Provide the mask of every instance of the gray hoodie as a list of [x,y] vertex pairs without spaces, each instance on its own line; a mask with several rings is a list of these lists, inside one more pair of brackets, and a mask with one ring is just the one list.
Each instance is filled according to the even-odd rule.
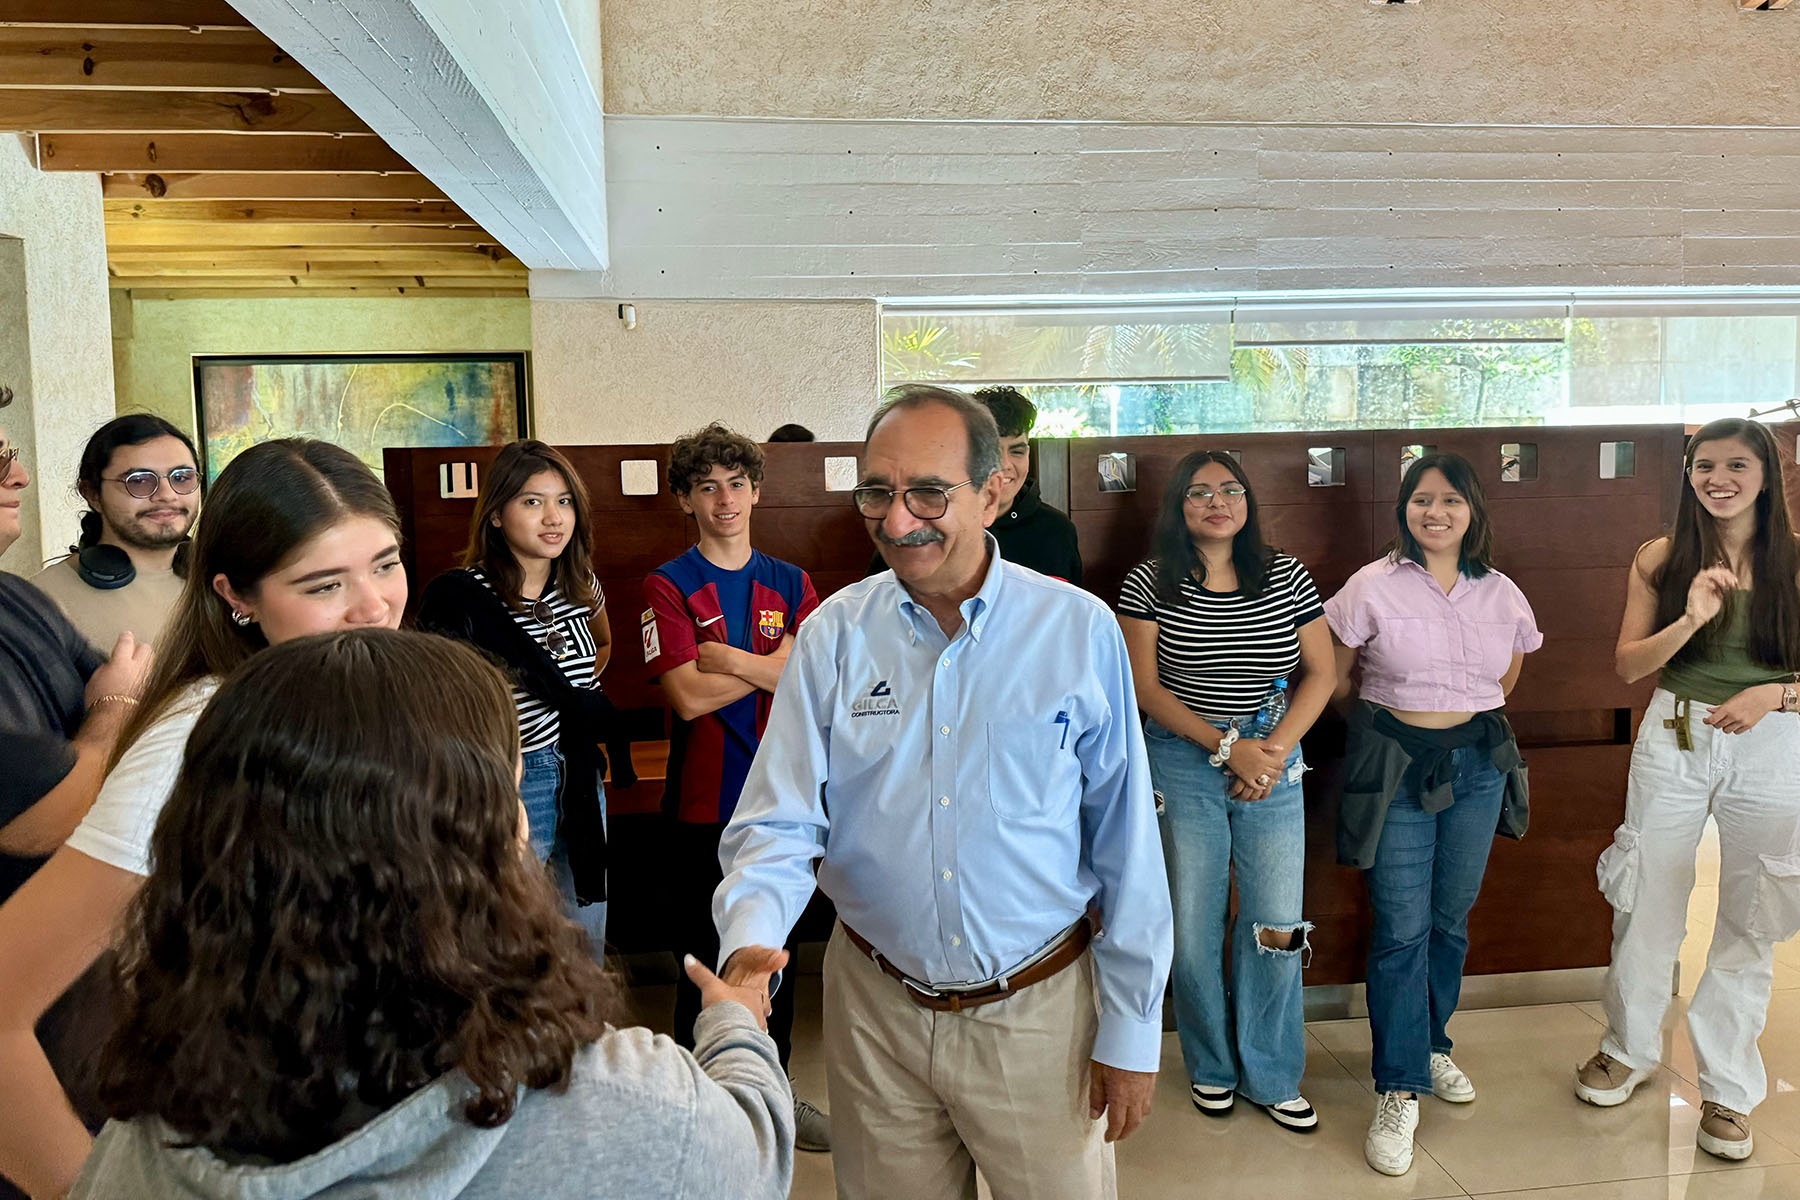
[[460,1115],[471,1086],[459,1073],[440,1078],[335,1144],[301,1160],[278,1166],[234,1165],[203,1149],[170,1149],[170,1132],[158,1121],[111,1122],[102,1130],[70,1198],[169,1200],[515,1200],[589,1200],[596,1197],[754,1200],[787,1196],[793,1166],[793,1100],[773,1042],[742,1005],[722,1002],[703,1010],[697,1022],[694,1054],[643,1028],[613,1030],[577,1054],[568,1091],[523,1090],[513,1117],[497,1129],[478,1129]]

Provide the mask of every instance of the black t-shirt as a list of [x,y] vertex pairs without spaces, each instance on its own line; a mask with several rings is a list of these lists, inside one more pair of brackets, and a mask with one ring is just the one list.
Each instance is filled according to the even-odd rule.
[[[104,659],[67,620],[48,597],[22,578],[0,571],[0,765],[0,826],[10,823],[61,782],[77,759],[71,743],[85,715],[84,691],[87,680]],[[0,855],[0,900],[4,900],[35,870],[42,860]]]

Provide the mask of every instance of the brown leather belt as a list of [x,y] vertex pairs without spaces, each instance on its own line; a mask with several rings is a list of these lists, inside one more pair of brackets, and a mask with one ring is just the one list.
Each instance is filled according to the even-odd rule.
[[921,1007],[940,1012],[956,1012],[1002,1000],[1033,984],[1051,978],[1079,959],[1090,943],[1093,931],[1091,920],[1083,919],[1043,956],[1014,974],[1002,977],[988,984],[966,989],[937,988],[907,976],[846,923],[839,922],[851,944],[889,976],[901,983],[906,994]]

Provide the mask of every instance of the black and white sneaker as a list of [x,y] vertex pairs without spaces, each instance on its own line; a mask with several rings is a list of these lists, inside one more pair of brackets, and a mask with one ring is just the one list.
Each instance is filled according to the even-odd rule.
[[1314,1131],[1318,1125],[1318,1118],[1315,1110],[1302,1096],[1287,1101],[1262,1106],[1271,1118],[1278,1124],[1290,1130],[1305,1133]]
[[1203,1114],[1212,1117],[1223,1117],[1229,1115],[1234,1105],[1235,1093],[1233,1089],[1222,1089],[1206,1088],[1194,1083],[1190,1088],[1193,1105]]

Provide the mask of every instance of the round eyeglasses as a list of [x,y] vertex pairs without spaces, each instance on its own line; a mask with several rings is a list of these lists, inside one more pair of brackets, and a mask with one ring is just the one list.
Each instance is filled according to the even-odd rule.
[[541,599],[530,602],[529,611],[534,620],[546,627],[545,645],[547,650],[555,660],[560,661],[572,655],[574,651],[571,640],[555,623],[555,616],[549,604]]
[[1209,504],[1216,495],[1223,498],[1228,504],[1242,501],[1247,494],[1247,490],[1242,485],[1228,484],[1216,490],[1205,486],[1190,486],[1184,493],[1185,501],[1191,504],[1202,505]]
[[195,467],[178,467],[164,474],[148,469],[133,470],[119,477],[101,477],[104,481],[120,483],[131,497],[139,499],[150,499],[156,494],[162,481],[166,479],[172,492],[178,495],[190,495],[199,487],[199,473]]
[[950,493],[973,483],[972,479],[948,487],[925,486],[902,489],[891,489],[875,486],[856,487],[852,493],[853,503],[863,517],[873,520],[883,519],[889,514],[894,496],[900,497],[909,513],[921,520],[934,520],[942,518],[948,510]]

